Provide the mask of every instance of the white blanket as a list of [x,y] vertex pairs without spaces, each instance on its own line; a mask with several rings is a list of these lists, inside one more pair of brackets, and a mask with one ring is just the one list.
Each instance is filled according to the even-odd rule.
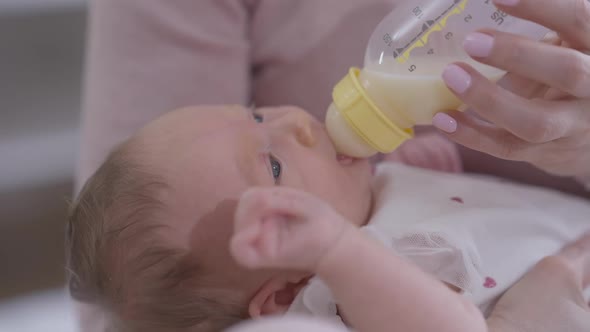
[[[498,297],[518,280],[539,260],[558,251],[562,247],[590,230],[590,202],[553,191],[532,187],[513,184],[494,178],[447,174],[389,163],[380,166],[376,175],[374,188],[377,199],[373,216],[365,230],[388,247],[395,253],[413,262],[442,281],[456,286],[487,315]],[[303,313],[326,318],[341,324],[336,314],[336,306],[329,291],[321,281],[316,279],[300,293],[290,310],[291,313]]]
[[0,332],[38,332],[43,331],[54,332],[74,332],[78,331],[77,324],[74,313],[72,311],[73,305],[70,301],[69,296],[64,289],[57,289],[32,294],[3,302],[0,302]]

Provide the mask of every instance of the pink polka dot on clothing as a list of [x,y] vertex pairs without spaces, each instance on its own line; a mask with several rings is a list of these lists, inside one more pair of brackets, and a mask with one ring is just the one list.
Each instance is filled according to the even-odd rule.
[[495,280],[494,279],[490,277],[486,277],[485,281],[483,285],[486,288],[493,288],[497,286],[497,284]]
[[463,204],[464,202],[462,198],[460,197],[452,197],[451,200],[458,203]]

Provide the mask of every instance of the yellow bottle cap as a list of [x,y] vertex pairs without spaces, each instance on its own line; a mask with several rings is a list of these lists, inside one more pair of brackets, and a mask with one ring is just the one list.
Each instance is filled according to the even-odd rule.
[[405,141],[413,137],[414,134],[412,129],[402,129],[390,120],[377,106],[369,97],[358,79],[361,70],[357,68],[351,68],[348,73],[334,88],[332,96],[334,104],[351,128],[368,144],[376,150],[382,153],[388,153],[394,150]]

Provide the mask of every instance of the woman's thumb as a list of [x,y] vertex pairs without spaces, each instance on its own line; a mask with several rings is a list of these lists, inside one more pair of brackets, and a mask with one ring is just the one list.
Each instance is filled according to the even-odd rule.
[[564,259],[568,265],[570,265],[582,289],[590,287],[590,233],[587,233],[579,239],[563,248],[556,256]]

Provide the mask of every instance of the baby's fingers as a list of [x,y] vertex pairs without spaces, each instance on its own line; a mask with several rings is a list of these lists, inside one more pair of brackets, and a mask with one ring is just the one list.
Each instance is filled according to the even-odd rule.
[[259,255],[257,251],[257,245],[260,227],[256,224],[249,227],[243,228],[235,232],[234,235],[230,241],[230,252],[238,264],[248,268],[255,268],[259,266]]
[[296,219],[306,217],[310,215],[311,211],[317,210],[317,206],[322,203],[310,195],[302,191],[285,187],[268,187],[264,188],[254,188],[247,191],[241,197],[236,213],[236,224],[247,224],[251,223],[253,219],[257,219],[273,217],[290,217]]
[[279,246],[281,241],[281,228],[284,227],[284,222],[280,220],[268,220],[262,219],[257,223],[253,223],[248,226],[236,231],[230,242],[230,251],[232,255],[237,262],[245,267],[252,269],[274,267],[278,257]]

